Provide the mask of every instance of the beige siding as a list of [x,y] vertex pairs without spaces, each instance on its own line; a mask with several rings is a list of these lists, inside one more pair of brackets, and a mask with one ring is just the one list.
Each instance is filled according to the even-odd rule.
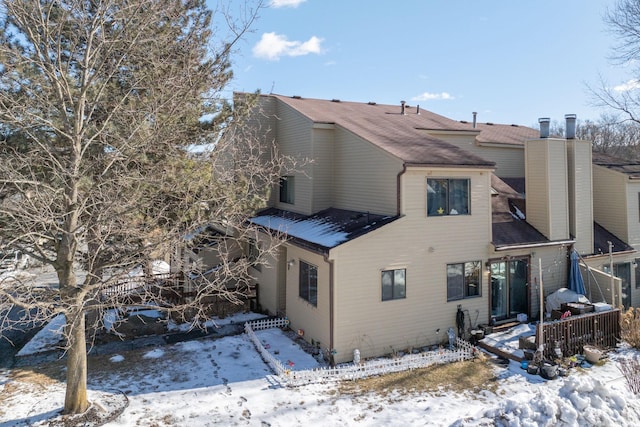
[[523,147],[485,147],[481,146],[479,154],[484,158],[496,163],[496,175],[502,178],[520,178],[525,176],[524,153]]
[[[319,342],[325,348],[329,346],[330,338],[330,300],[329,296],[330,274],[330,266],[322,256],[294,246],[287,245],[287,260],[296,260],[292,265],[286,267],[286,313],[292,329],[296,330],[300,329],[304,330],[304,340]],[[316,266],[318,274],[318,306],[314,306],[299,296],[299,274],[301,261]]]
[[625,241],[629,242],[628,225],[628,213],[630,208],[627,207],[626,176],[622,174],[612,171],[604,167],[593,165],[593,200],[594,220],[613,234]]
[[339,127],[335,129],[334,185],[334,207],[344,209],[391,215],[395,215],[397,211],[397,176],[403,169],[402,161],[381,150],[370,143]]
[[566,141],[557,139],[528,140],[525,144],[527,220],[550,240],[564,240],[569,238],[568,189]]
[[570,233],[576,239],[575,248],[581,255],[592,254],[594,249],[593,236],[593,206],[592,199],[593,195],[592,182],[592,166],[591,143],[587,141],[575,140],[567,140],[568,179],[569,187],[569,199]]
[[445,141],[460,147],[485,159],[492,161],[496,163],[496,169],[495,174],[500,177],[518,177],[520,178],[525,176],[524,154],[524,147],[504,146],[499,146],[481,145],[476,142],[475,135],[462,135],[453,133],[441,132],[427,132],[434,136]]
[[282,155],[294,157],[302,166],[294,173],[295,179],[295,185],[294,204],[288,204],[279,202],[278,190],[274,191],[275,195],[275,207],[304,214],[312,214],[313,177],[313,163],[309,160],[313,158],[312,141],[312,122],[298,112],[283,103],[278,103],[277,115],[279,119],[277,123],[277,137],[279,149]]
[[312,177],[313,191],[312,212],[317,212],[332,207],[333,203],[333,170],[334,132],[333,128],[326,129],[320,128],[313,128],[313,152],[312,156],[313,160],[312,167],[313,173]]
[[[335,345],[337,361],[351,360],[353,349],[358,348],[364,357],[388,354],[392,350],[438,343],[446,338],[447,328],[455,326],[456,307],[459,303],[475,319],[477,312],[478,322],[486,322],[488,318],[488,306],[487,275],[483,273],[482,296],[447,303],[446,276],[446,264],[486,260],[490,235],[490,210],[489,201],[490,173],[475,171],[415,170],[410,169],[402,177],[403,208],[405,216],[387,226],[333,249],[330,254],[335,261]],[[471,215],[436,217],[426,217],[426,180],[429,173],[435,177],[471,177],[472,196]],[[388,301],[381,301],[381,271],[390,269],[406,269],[406,298]]]
[[627,180],[626,186],[627,200],[628,200],[627,207],[627,216],[628,226],[627,243],[634,247],[636,250],[640,250],[640,182],[633,180],[634,181]]
[[[250,273],[254,279],[254,283],[259,284],[259,300],[262,310],[272,315],[277,314],[281,309],[284,302],[280,294],[281,288],[284,288],[284,283],[281,277],[283,268],[283,263],[286,258],[286,250],[284,253],[285,257],[279,256],[284,248],[277,248],[273,255],[268,253],[264,254],[265,265],[261,266],[260,270],[251,268]],[[262,248],[270,248],[274,243],[270,236],[261,232],[258,241]]]

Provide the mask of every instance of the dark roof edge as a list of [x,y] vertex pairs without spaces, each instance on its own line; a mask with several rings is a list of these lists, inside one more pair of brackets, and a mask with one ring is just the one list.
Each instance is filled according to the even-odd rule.
[[405,160],[404,164],[408,167],[428,167],[445,168],[454,169],[458,168],[471,169],[480,169],[495,170],[496,162],[489,162],[482,164],[446,164],[436,163],[432,164],[418,163],[414,163],[406,161]]
[[523,249],[534,248],[538,247],[553,246],[571,244],[575,243],[575,239],[571,239],[567,240],[560,240],[543,242],[508,245],[497,246],[492,242],[494,245],[495,251],[501,251]]

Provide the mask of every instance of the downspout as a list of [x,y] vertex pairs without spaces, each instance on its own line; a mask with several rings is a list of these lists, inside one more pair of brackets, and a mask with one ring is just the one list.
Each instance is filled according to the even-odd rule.
[[334,345],[334,293],[334,260],[330,260],[328,257],[328,252],[324,256],[325,262],[329,264],[329,331],[329,344],[328,349],[330,353],[329,356],[330,365],[334,368],[335,364],[333,355]]
[[404,175],[407,169],[407,167],[406,163],[403,163],[403,167],[402,170],[398,173],[397,178],[397,215],[400,216],[401,214],[401,179],[402,175]]

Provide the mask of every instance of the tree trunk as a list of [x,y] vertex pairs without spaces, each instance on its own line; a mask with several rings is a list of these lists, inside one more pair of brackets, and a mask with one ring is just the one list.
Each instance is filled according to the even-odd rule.
[[89,404],[87,397],[87,362],[85,332],[85,323],[84,314],[81,310],[79,313],[74,313],[73,318],[67,320],[69,346],[67,356],[67,380],[64,410],[64,414],[76,414],[84,412],[88,408]]

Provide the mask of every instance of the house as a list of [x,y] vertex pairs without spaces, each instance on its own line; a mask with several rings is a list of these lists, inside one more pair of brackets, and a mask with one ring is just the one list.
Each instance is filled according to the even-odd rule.
[[[281,153],[308,160],[300,169],[281,177],[268,206],[251,221],[262,230],[255,244],[284,236],[286,240],[276,255],[267,257],[252,274],[260,287],[260,305],[267,313],[284,315],[305,340],[331,352],[336,363],[352,360],[356,348],[363,357],[373,357],[399,350],[441,343],[462,312],[465,330],[478,324],[505,321],[521,316],[538,317],[541,297],[566,285],[569,251],[575,248],[585,257],[602,255],[593,250],[610,224],[594,225],[593,195],[591,144],[583,140],[548,138],[548,120],[541,123],[542,133],[526,127],[485,123],[456,121],[410,105],[385,105],[269,95],[261,95],[252,121],[268,140],[275,140]],[[617,230],[620,242],[633,240]],[[239,103],[245,95],[235,94]],[[601,281],[608,273],[599,271]]]

